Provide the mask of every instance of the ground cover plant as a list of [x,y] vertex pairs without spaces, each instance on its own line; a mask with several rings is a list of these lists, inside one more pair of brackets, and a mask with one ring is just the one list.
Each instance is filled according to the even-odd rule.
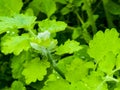
[[119,35],[120,29],[120,0],[66,0],[0,0],[0,90],[120,90],[120,39]]

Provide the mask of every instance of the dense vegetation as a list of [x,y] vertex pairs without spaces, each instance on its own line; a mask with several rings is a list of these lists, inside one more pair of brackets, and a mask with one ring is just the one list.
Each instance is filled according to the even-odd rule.
[[120,0],[0,0],[0,90],[120,90],[120,39],[119,35],[120,29]]

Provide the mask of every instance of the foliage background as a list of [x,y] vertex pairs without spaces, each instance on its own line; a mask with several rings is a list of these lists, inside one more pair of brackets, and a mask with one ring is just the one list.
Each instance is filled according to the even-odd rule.
[[119,44],[120,40],[119,36],[120,28],[120,0],[0,0],[0,90],[54,90],[58,89],[63,90],[119,90],[120,88],[119,84],[120,76],[120,64],[119,66],[120,58],[120,48]]

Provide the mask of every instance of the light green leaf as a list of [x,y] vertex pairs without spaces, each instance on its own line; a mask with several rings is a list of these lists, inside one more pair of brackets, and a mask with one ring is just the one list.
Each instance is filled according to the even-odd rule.
[[26,89],[22,82],[18,81],[14,81],[11,86],[11,90],[26,90]]
[[56,50],[56,54],[59,55],[66,54],[67,53],[71,54],[75,52],[80,50],[81,49],[83,48],[79,45],[79,42],[73,40],[69,41],[71,40],[67,40],[64,44],[65,45],[60,45]]
[[[91,73],[92,74],[85,78],[84,79],[83,81],[89,89],[87,90],[108,90],[106,82],[102,79],[103,75],[102,74],[104,73],[100,72],[96,72],[94,71]],[[102,77],[101,78],[101,76],[102,76]]]
[[61,21],[51,20],[45,19],[47,20],[40,21],[39,23],[39,27],[40,31],[48,31],[52,33],[53,33],[65,30],[65,29],[67,26],[67,24],[66,23]]
[[97,33],[96,34],[93,39],[93,40],[90,41],[89,46],[88,53],[91,57],[95,58],[95,59],[98,63],[100,59],[101,60],[104,56],[108,54],[108,52],[112,52],[115,56],[119,51],[120,47],[120,39],[118,38],[119,34],[116,30],[116,28],[115,30],[114,28],[110,30],[108,29],[105,30],[105,33],[104,33],[101,31],[100,31]]
[[85,0],[73,0],[72,4],[73,2],[73,6],[74,5],[78,7],[80,7],[84,1]]
[[[98,70],[100,70],[104,72],[109,75],[111,72],[112,74],[112,71],[115,65],[116,59],[114,54],[110,52],[108,54],[103,57],[103,58],[99,63]],[[108,62],[109,62],[109,63],[108,64]],[[108,67],[109,67],[109,68],[108,69]]]
[[64,73],[68,71],[67,70],[66,66],[71,64],[71,62],[76,58],[73,56],[69,56],[67,57],[66,57],[62,59],[57,63],[57,67]]
[[13,53],[16,55],[18,55],[23,51],[28,51],[28,50],[30,47],[29,37],[24,35],[25,36],[15,36],[11,37],[13,36],[9,36],[5,35],[7,36],[2,37],[1,42],[1,50],[4,54],[8,54]]
[[43,80],[44,76],[47,74],[47,70],[46,70],[49,66],[50,68],[50,63],[49,62],[45,60],[41,60],[37,57],[33,59],[32,60],[25,64],[25,67],[22,73],[25,77],[26,83],[26,84],[30,84],[32,82],[36,82],[38,79],[39,81]]
[[0,16],[13,16],[11,15],[18,14],[19,13],[23,5],[23,4],[22,0],[0,0]]
[[12,17],[2,17],[1,15],[0,20],[0,34],[6,32],[6,31],[10,31],[10,29],[19,28],[21,28],[30,29],[33,25],[36,18],[35,16],[26,16],[22,14],[17,14],[19,15],[16,15]]
[[54,72],[48,76],[48,78],[45,83],[47,86],[47,83],[54,81],[55,81],[61,78],[58,74],[59,73]]
[[88,76],[88,71],[89,69],[94,67],[94,64],[91,62],[85,62],[82,60],[78,58],[75,58],[71,63],[71,64],[66,66],[67,71],[65,72],[66,80],[67,80],[72,83],[73,82],[77,82],[81,80],[86,77],[87,74]]
[[40,90],[69,90],[69,83],[67,81],[60,79],[61,80],[52,81],[48,82],[43,88],[43,89]]
[[22,72],[24,68],[24,63],[29,60],[31,59],[29,52],[22,52],[20,55],[16,56],[14,56],[11,60],[12,76],[14,79],[18,79],[23,78]]
[[92,90],[86,85],[87,84],[81,81],[79,81],[77,82],[72,82],[70,86],[70,90]]
[[116,63],[116,67],[117,69],[120,68],[120,52],[117,57]]
[[48,18],[49,17],[54,13],[55,13],[56,9],[56,5],[54,0],[42,0],[41,4],[40,11],[46,14],[47,14]]
[[82,28],[80,27],[78,27],[74,29],[73,32],[72,37],[73,39],[77,39],[81,34],[82,36]]
[[39,12],[40,12],[40,11],[44,13],[49,17],[56,11],[56,5],[54,0],[34,0],[30,3],[29,7],[32,8],[36,16]]

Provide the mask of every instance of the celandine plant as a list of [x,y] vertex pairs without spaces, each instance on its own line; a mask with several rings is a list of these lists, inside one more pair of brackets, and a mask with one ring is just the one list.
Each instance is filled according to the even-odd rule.
[[[120,13],[119,6],[120,8],[119,1],[115,2],[111,0],[49,0],[10,0],[8,1],[4,0],[0,0],[0,90],[120,90],[120,44],[119,29],[119,25],[115,24],[116,18],[112,16],[120,17],[119,16]],[[108,29],[105,28],[117,27],[116,28]],[[106,19],[105,23],[101,22]],[[96,31],[100,29],[103,30]]]

